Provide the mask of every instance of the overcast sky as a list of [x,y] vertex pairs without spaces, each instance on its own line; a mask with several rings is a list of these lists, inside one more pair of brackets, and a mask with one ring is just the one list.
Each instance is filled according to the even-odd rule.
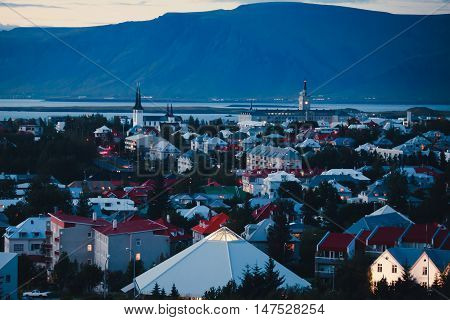
[[[131,0],[0,0],[0,25],[29,26],[32,22],[37,25],[44,26],[87,26],[107,24],[128,21],[149,20],[157,17],[167,12],[181,12],[204,11],[219,9],[232,9],[242,4],[261,2],[269,2],[264,0]],[[450,7],[449,0],[303,0],[298,2],[303,2],[340,5],[394,13],[422,14],[439,13],[450,13]]]

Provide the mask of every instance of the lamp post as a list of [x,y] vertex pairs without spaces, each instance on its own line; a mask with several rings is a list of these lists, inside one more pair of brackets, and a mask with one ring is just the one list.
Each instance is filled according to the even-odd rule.
[[135,280],[136,264],[136,260],[134,254],[134,250],[131,248],[126,248],[126,251],[130,253],[130,257],[132,257],[133,261],[133,299],[135,299],[136,295],[136,285]]
[[106,281],[107,277],[107,269],[110,256],[109,253],[106,257],[105,264],[104,272],[103,287],[103,298],[106,299],[106,295],[107,285]]

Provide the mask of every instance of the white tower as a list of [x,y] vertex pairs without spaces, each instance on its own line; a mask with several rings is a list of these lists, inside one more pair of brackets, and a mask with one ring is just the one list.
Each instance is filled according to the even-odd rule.
[[301,110],[309,111],[310,109],[310,103],[309,98],[307,94],[307,82],[305,79],[304,82],[303,90],[300,92],[298,101],[299,103],[298,107],[300,111]]
[[143,113],[144,111],[141,102],[141,100],[140,85],[138,84],[136,92],[135,104],[133,108],[133,114],[132,118],[133,122],[133,127],[135,126],[139,126],[143,127],[144,123],[143,122]]

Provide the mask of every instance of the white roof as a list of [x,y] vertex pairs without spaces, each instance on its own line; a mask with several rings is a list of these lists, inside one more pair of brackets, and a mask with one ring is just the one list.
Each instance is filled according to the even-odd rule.
[[96,198],[89,198],[89,200],[90,204],[95,205],[99,205],[102,210],[111,211],[136,211],[137,209],[135,206],[134,201],[130,199],[107,198],[98,197]]
[[192,218],[196,215],[198,215],[205,219],[208,218],[208,213],[209,215],[210,211],[212,216],[216,215],[217,213],[209,208],[203,205],[198,205],[190,209],[181,209],[177,210],[181,215],[187,219],[191,219]]
[[93,132],[96,133],[101,133],[109,132],[113,131],[109,128],[105,126],[101,126],[103,127],[98,128]]
[[307,139],[301,143],[297,144],[300,148],[305,148],[309,147],[314,148],[320,148],[320,144],[316,141],[310,138]]
[[[257,265],[262,269],[269,259],[267,255],[225,227],[223,227],[200,241],[137,277],[135,282],[140,293],[149,294],[156,283],[168,293],[174,283],[182,296],[200,297],[212,287],[225,286],[228,281],[233,280],[239,284],[241,280],[245,267]],[[310,287],[309,283],[275,261],[275,268],[285,280],[284,285],[289,286]],[[127,291],[133,288],[133,284],[121,289]]]
[[[47,224],[50,223],[50,217],[46,216],[40,216],[38,217],[31,217],[25,220],[16,226],[11,226],[6,229],[5,237],[10,239],[27,238],[29,239],[34,238],[38,239],[45,238],[45,232],[47,229]],[[24,234],[20,237],[20,233]]]
[[370,143],[366,143],[362,145],[361,145],[354,149],[358,152],[363,150],[365,151],[368,151],[375,150],[377,147],[374,145]]
[[370,179],[365,176],[360,172],[357,171],[353,169],[330,169],[330,170],[323,172],[322,175],[348,175],[355,179],[363,181],[370,181]]
[[278,172],[270,173],[265,179],[264,177],[264,182],[268,181],[275,182],[281,182],[288,181],[299,182],[299,180],[293,174],[287,173],[284,171],[276,171]]

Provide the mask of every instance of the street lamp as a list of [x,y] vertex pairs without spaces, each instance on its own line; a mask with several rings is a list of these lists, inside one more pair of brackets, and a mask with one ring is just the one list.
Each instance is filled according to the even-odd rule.
[[134,256],[134,250],[131,248],[126,248],[126,251],[130,253],[130,258],[133,257],[133,300],[136,296],[136,284],[135,280],[136,276],[135,274],[136,270],[136,260]]
[[103,287],[103,295],[104,299],[106,299],[106,295],[107,285],[106,281],[107,277],[107,269],[110,256],[111,255],[107,254],[105,262],[104,272]]

